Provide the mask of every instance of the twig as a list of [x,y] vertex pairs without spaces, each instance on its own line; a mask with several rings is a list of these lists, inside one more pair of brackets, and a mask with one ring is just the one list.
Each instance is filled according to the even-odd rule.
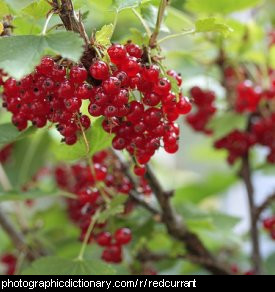
[[83,39],[84,39],[87,47],[89,43],[89,39],[82,22],[79,14],[78,18],[75,12],[73,4],[71,0],[61,0],[61,4],[60,8],[57,0],[53,1],[55,2],[58,8],[59,15],[67,30],[73,31],[80,34]]
[[[71,0],[61,0],[61,5],[60,5],[58,0],[53,0],[52,5],[54,10],[58,14],[64,25],[67,30],[73,31],[79,34],[84,40],[86,45],[85,48],[84,52],[81,59],[81,62],[87,70],[89,70],[91,63],[92,65],[93,60],[97,55],[95,49],[90,43],[88,36],[85,30],[83,22],[81,20],[81,16],[77,17]],[[94,84],[94,80],[90,78],[88,81],[92,84]]]
[[[0,225],[3,229],[9,236],[15,247],[20,251],[25,252],[29,260],[34,260],[37,256],[34,251],[30,250],[25,240],[23,233],[17,230],[13,224],[8,218],[4,212],[0,207]],[[4,191],[10,191],[12,188],[8,178],[1,163],[0,164],[0,183]]]
[[272,195],[268,196],[264,202],[256,208],[255,215],[258,220],[263,211],[267,208],[274,202],[275,202],[275,191]]
[[214,274],[220,275],[231,274],[228,268],[217,261],[204,245],[197,235],[189,231],[179,215],[175,211],[171,204],[171,200],[170,199],[173,193],[164,191],[158,180],[153,172],[150,167],[147,167],[147,171],[146,178],[151,187],[154,192],[162,210],[162,219],[166,227],[169,234],[176,239],[181,241],[184,243],[189,255],[201,258],[206,264],[202,265]]
[[[156,177],[150,167],[147,167],[147,171],[146,178],[154,193],[158,201],[161,208],[161,212],[154,208],[152,209],[150,205],[144,201],[136,200],[142,206],[154,214],[160,216],[161,220],[165,225],[169,234],[174,238],[184,243],[189,254],[192,256],[201,258],[201,261],[206,263],[203,266],[214,274],[223,275],[230,274],[230,271],[216,260],[212,256],[208,250],[204,246],[200,239],[193,233],[189,231],[182,221],[180,217],[172,207],[170,199],[173,193],[164,191],[161,185]],[[129,168],[123,160],[114,152],[114,154],[120,161],[123,166],[124,173],[130,180],[135,187],[135,182],[132,177]],[[135,199],[134,193],[130,193],[130,196]]]
[[130,191],[129,195],[133,200],[134,201],[146,209],[154,215],[159,217],[161,220],[161,213],[153,206],[145,201],[141,196],[141,195],[132,190],[133,191]]
[[[208,259],[188,254],[179,254],[171,256],[172,255],[161,253],[154,253],[147,249],[148,248],[142,248],[138,253],[136,257],[138,261],[145,262],[156,262],[164,260],[182,259],[183,260],[189,261],[195,264],[197,264],[203,266],[209,266],[213,265],[213,261],[212,261]],[[216,265],[212,266],[216,268]]]
[[254,199],[254,189],[251,177],[251,169],[249,160],[249,156],[247,153],[242,159],[242,165],[241,169],[240,174],[244,182],[246,189],[249,206],[250,220],[251,227],[250,228],[252,244],[252,251],[251,258],[253,263],[253,267],[255,271],[256,275],[261,273],[261,257],[259,243],[259,237],[257,223],[257,212]]
[[164,15],[166,7],[168,6],[170,1],[168,0],[161,0],[159,8],[158,13],[157,19],[154,31],[151,36],[149,42],[149,47],[153,48],[156,47],[157,43],[157,38],[160,31],[161,24],[163,20]]

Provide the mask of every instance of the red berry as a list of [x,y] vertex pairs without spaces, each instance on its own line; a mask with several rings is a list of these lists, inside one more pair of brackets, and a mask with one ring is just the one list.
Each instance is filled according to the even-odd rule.
[[120,89],[121,82],[120,82],[118,78],[114,77],[110,77],[102,83],[102,86],[105,93],[109,95],[114,95],[119,93]]
[[118,44],[114,44],[107,50],[110,58],[113,63],[117,65],[123,63],[127,55],[127,52],[124,46]]
[[268,218],[267,218],[263,220],[263,225],[265,229],[270,230],[274,227],[275,227],[275,216],[273,216]]
[[180,99],[176,106],[177,106],[177,112],[180,114],[184,115],[190,112],[192,108],[192,106],[190,102],[187,97],[180,97]]
[[111,243],[112,237],[110,233],[108,232],[103,232],[99,233],[96,237],[96,242],[101,246],[109,246]]
[[134,169],[134,173],[138,176],[144,176],[146,172],[146,168],[143,166],[141,166],[135,165]]
[[70,71],[70,81],[74,83],[80,84],[84,82],[87,78],[87,72],[85,68],[83,67],[77,66],[73,66]]
[[105,62],[101,61],[97,61],[91,65],[89,70],[92,77],[98,80],[106,80],[109,76],[109,68],[107,64]]
[[114,237],[116,241],[117,244],[122,245],[128,244],[131,241],[132,237],[131,230],[128,228],[120,228],[115,232]]

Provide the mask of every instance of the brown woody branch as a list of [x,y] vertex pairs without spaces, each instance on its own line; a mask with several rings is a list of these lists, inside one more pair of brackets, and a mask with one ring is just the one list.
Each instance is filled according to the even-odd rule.
[[[18,230],[16,228],[12,222],[4,212],[0,206],[0,225],[2,229],[6,232],[14,245],[18,250],[24,252],[29,260],[34,260],[37,256],[37,255],[34,251],[29,248],[25,240],[24,234]],[[1,163],[0,164],[0,184],[2,187],[4,191],[9,191],[11,190],[11,186],[8,177],[7,177],[5,172]]]
[[160,0],[160,2],[157,19],[156,23],[155,28],[150,38],[149,43],[149,47],[151,48],[155,48],[157,45],[157,38],[159,34],[161,25],[163,20],[166,7],[169,5],[170,1],[171,0]]
[[[52,3],[53,11],[58,14],[64,25],[67,30],[72,31],[79,34],[84,39],[85,43],[85,47],[84,52],[81,59],[81,62],[88,71],[94,59],[96,56],[96,52],[90,42],[87,34],[85,30],[84,25],[81,18],[81,14],[77,15],[74,9],[73,4],[71,0],[61,0],[61,5],[58,0],[53,0]],[[91,77],[88,81],[92,84],[95,84],[95,82]]]
[[229,275],[230,273],[229,269],[218,261],[209,251],[204,245],[197,235],[190,231],[188,229],[182,220],[182,219],[176,212],[172,206],[171,201],[172,192],[165,192],[150,167],[148,167],[146,177],[158,201],[162,211],[162,220],[166,227],[169,234],[176,239],[183,242],[188,252],[188,255],[193,257],[200,258],[203,263],[202,266],[214,274],[219,275]]
[[253,263],[253,267],[255,271],[256,275],[261,273],[261,257],[259,243],[259,236],[257,222],[258,221],[257,214],[256,215],[257,211],[255,204],[254,195],[254,189],[251,176],[251,168],[249,160],[249,156],[247,153],[242,159],[242,164],[240,174],[244,182],[246,189],[249,206],[250,221],[250,225],[251,225],[250,229],[252,244],[252,251],[251,258]]
[[144,263],[149,262],[157,262],[165,260],[181,259],[187,261],[203,266],[210,265],[212,265],[212,261],[209,261],[209,259],[196,256],[188,254],[178,254],[174,256],[170,256],[169,254],[160,253],[156,253],[152,252],[146,248],[141,248],[143,249],[139,250],[136,257],[139,261]]
[[256,208],[255,213],[256,218],[259,219],[259,218],[263,211],[267,208],[273,203],[275,202],[275,191],[272,195],[268,196],[264,202]]
[[16,229],[12,222],[8,219],[7,215],[0,208],[0,225],[6,233],[7,233],[13,244],[18,250],[26,254],[27,258],[31,261],[35,259],[40,255],[29,247],[28,246],[25,240],[23,233]]

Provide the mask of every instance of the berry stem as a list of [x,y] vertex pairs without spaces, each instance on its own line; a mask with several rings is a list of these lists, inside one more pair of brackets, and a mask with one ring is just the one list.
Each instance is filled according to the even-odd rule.
[[77,256],[76,260],[81,261],[83,261],[84,254],[90,237],[96,223],[99,217],[101,210],[102,209],[98,209],[94,215],[93,216],[90,224],[85,235],[84,240],[81,247],[78,257]]
[[52,16],[53,16],[54,12],[50,12],[52,13],[48,13],[50,14],[48,15],[42,31],[42,35],[46,35],[48,25]]
[[195,30],[193,29],[185,31],[178,33],[169,35],[165,37],[164,37],[158,41],[158,45],[159,44],[165,41],[175,38],[182,36],[188,35],[190,34],[194,34],[195,32]]
[[141,15],[136,9],[132,8],[133,13],[135,14],[140,21],[143,26],[145,29],[147,35],[150,39],[151,34],[152,36],[152,32],[151,30],[144,19]]
[[79,115],[77,119],[78,121],[78,123],[80,127],[83,139],[85,143],[86,149],[86,151],[87,157],[90,151],[90,145],[87,138],[86,134],[80,120]]

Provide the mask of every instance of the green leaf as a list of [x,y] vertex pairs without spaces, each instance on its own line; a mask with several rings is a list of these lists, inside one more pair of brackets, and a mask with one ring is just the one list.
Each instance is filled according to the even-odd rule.
[[29,181],[46,162],[49,147],[50,143],[50,138],[47,130],[38,130],[36,134],[29,137],[16,142],[13,146],[12,159],[10,163],[6,167],[6,169],[14,187],[18,187],[23,185]]
[[43,257],[33,262],[29,268],[25,269],[22,273],[22,275],[115,275],[115,270],[111,266],[101,261],[97,260],[84,260],[86,261],[73,260],[52,256],[47,257]]
[[78,140],[76,144],[70,146],[63,143],[58,142],[54,143],[52,147],[52,151],[58,160],[75,160],[84,157],[88,155],[92,156],[95,153],[111,146],[111,143],[113,138],[113,134],[106,133],[102,127],[103,116],[95,120],[92,124],[90,128],[85,132],[86,137],[89,144],[89,152],[87,152],[87,146],[83,138],[82,134],[79,134]]
[[165,19],[165,23],[168,27],[170,29],[174,31],[175,32],[181,32],[184,30],[192,29],[194,26],[192,19],[187,13],[175,8],[171,6],[169,6],[167,10],[167,15]]
[[226,24],[222,23],[219,23],[217,19],[213,17],[210,18],[200,19],[195,22],[195,32],[218,32],[226,36],[231,32],[234,30]]
[[[142,5],[141,8],[141,14],[144,19],[150,28],[155,28],[158,12],[158,7],[155,6],[150,4],[146,4],[148,5]],[[160,29],[160,31],[167,32],[169,32],[169,28],[163,23],[162,22]]]
[[113,0],[113,6],[112,4],[113,9],[119,12],[125,9],[134,8],[138,7],[141,4],[141,0]]
[[2,1],[0,1],[0,17],[2,17],[8,14],[9,14],[9,7]]
[[100,151],[107,148],[111,146],[112,138],[113,140],[114,135],[105,132],[102,127],[102,123],[104,119],[105,118],[101,117],[95,120],[92,124],[91,129],[88,135],[88,141],[90,141],[90,155],[92,155],[99,151]]
[[265,262],[265,269],[269,275],[274,275],[275,273],[275,253],[271,253],[273,254],[269,255]]
[[26,7],[32,3],[35,2],[39,1],[37,0],[4,0],[12,9],[16,10],[20,10]]
[[0,202],[11,201],[23,201],[31,199],[37,199],[47,197],[55,197],[59,196],[61,192],[56,190],[50,191],[52,192],[47,192],[39,190],[32,190],[27,192],[23,192],[16,190],[11,190],[13,191],[5,192],[1,192],[0,190]]
[[237,11],[251,7],[252,7],[262,2],[262,0],[187,0],[186,3],[185,8],[193,12],[200,13],[213,14],[211,13],[223,14],[227,14],[232,12]]
[[193,231],[202,230],[215,230],[223,232],[230,231],[240,222],[240,218],[222,213],[218,212],[211,212],[203,210],[199,208],[193,204],[186,203],[178,208],[180,213],[183,217],[186,222],[187,226]]
[[230,132],[235,129],[241,130],[245,130],[247,122],[247,118],[246,115],[241,115],[231,112],[227,112],[220,115],[214,116],[208,124],[208,128],[209,128],[214,131],[214,135],[213,137],[215,140],[224,136]]
[[[51,8],[50,4],[44,0],[39,0],[32,3],[26,7],[22,10],[23,13],[28,15],[35,19],[45,18],[45,17],[50,10]],[[25,17],[26,19],[26,16]]]
[[4,123],[6,124],[0,124],[0,148],[1,148],[6,145],[16,141],[27,137],[30,135],[31,135],[36,132],[37,128],[36,128],[32,126],[23,132],[19,132],[15,126],[13,124],[9,123]]
[[107,24],[109,25],[105,25],[98,31],[97,31],[95,36],[96,42],[97,43],[105,47],[109,46],[111,43],[110,39],[111,39],[113,32],[114,27],[113,24]]
[[148,43],[149,39],[147,35],[142,33],[141,31],[135,28],[130,28],[131,35],[130,39],[136,44],[140,46],[141,46],[146,43]]
[[28,35],[14,36],[0,39],[0,67],[16,79],[20,79],[27,74],[31,73],[35,66],[39,64],[41,58],[45,53],[45,51],[50,51],[55,54],[59,54],[66,58],[70,59],[73,61],[77,62],[81,56],[83,51],[83,41],[76,33],[62,31],[43,36]]
[[98,222],[103,223],[109,218],[118,214],[120,214],[124,211],[124,207],[123,205],[126,201],[128,199],[127,196],[123,195],[118,195],[114,197],[109,204],[106,210],[105,210],[101,213],[100,214],[98,218]]
[[269,51],[269,57],[271,69],[272,67],[275,71],[275,45],[273,45]]
[[230,174],[220,172],[222,173],[215,173],[211,174],[206,177],[201,181],[197,181],[193,183],[188,184],[176,190],[174,198],[174,201],[176,205],[186,202],[190,202],[197,203],[204,199],[208,197],[217,195],[223,193],[237,181],[235,176]]

